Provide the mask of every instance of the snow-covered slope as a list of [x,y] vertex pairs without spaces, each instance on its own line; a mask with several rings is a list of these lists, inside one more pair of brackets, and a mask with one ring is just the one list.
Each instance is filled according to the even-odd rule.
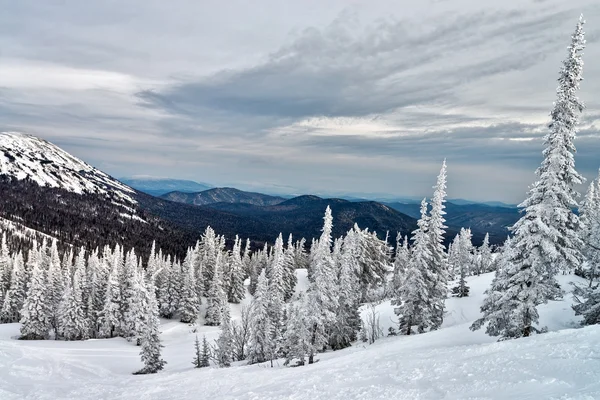
[[126,203],[133,204],[137,202],[133,199],[134,190],[103,172],[64,151],[57,146],[45,140],[33,136],[15,132],[0,132],[0,174],[10,176],[20,180],[28,177],[42,186],[57,187],[76,193],[92,193],[105,194],[112,193]]
[[[478,308],[484,291],[489,285],[492,275],[468,278],[472,297],[448,300],[448,319],[441,330],[420,335],[382,338],[371,346],[360,343],[346,350],[320,354],[317,364],[295,368],[283,367],[280,360],[273,369],[263,365],[237,365],[227,369],[210,368],[193,369],[191,364],[195,336],[190,327],[175,321],[162,321],[163,356],[168,363],[164,371],[148,376],[134,376],[130,373],[140,368],[139,348],[122,339],[89,340],[84,342],[40,341],[19,341],[13,338],[18,334],[19,324],[0,325],[0,400],[40,399],[103,399],[138,400],[143,399],[180,400],[204,398],[213,400],[224,399],[291,399],[330,400],[471,399],[600,399],[600,325],[572,330],[577,320],[570,307],[572,296],[568,293],[563,301],[553,302],[540,308],[541,322],[553,332],[528,338],[499,342],[480,331],[471,333],[468,326],[478,315]],[[386,302],[377,307],[383,325],[392,325],[391,305]],[[201,326],[197,335],[205,335],[211,341],[218,336],[218,328]],[[560,276],[564,290],[570,291],[569,281],[579,279],[573,276]],[[306,287],[306,272],[299,271],[300,288]],[[239,316],[239,306],[233,306],[232,315]]]

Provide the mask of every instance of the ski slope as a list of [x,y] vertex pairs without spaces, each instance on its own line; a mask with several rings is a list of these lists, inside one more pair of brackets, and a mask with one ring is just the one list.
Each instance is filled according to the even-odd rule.
[[[448,300],[448,314],[442,330],[409,337],[386,337],[371,345],[360,343],[346,350],[321,354],[317,363],[309,366],[294,368],[283,367],[280,360],[273,369],[263,365],[237,365],[227,369],[210,368],[193,369],[191,364],[195,334],[189,326],[173,321],[162,321],[163,356],[168,363],[164,371],[154,375],[136,376],[130,374],[141,367],[137,347],[120,338],[74,342],[13,340],[19,329],[19,324],[0,325],[0,399],[117,399],[122,400],[169,399],[366,399],[600,399],[600,325],[575,330],[577,319],[571,310],[572,295],[567,294],[564,300],[541,306],[541,322],[554,332],[523,339],[499,342],[480,331],[472,332],[468,329],[471,322],[479,316],[478,310],[485,288],[489,286],[492,274],[468,278],[473,297]],[[387,301],[377,306],[383,330],[394,324],[393,309]],[[201,326],[198,333],[212,340],[218,336],[218,328]],[[568,282],[578,278],[561,275],[560,280],[565,290],[570,290]],[[300,271],[300,286],[305,287],[305,271]],[[231,314],[239,316],[241,306],[235,305]]]

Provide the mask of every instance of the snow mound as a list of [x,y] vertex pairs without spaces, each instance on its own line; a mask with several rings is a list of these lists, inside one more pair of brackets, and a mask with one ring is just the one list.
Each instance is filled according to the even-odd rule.
[[94,193],[106,195],[113,194],[126,204],[137,204],[132,195],[136,192],[131,188],[70,154],[48,141],[29,135],[16,132],[0,132],[0,175],[7,175],[20,180],[28,178],[42,186],[62,188],[79,194],[88,193]]

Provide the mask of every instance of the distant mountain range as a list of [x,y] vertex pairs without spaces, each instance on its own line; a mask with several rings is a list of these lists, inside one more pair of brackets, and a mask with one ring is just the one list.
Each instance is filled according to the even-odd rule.
[[272,196],[259,193],[242,191],[234,188],[215,188],[195,193],[187,193],[179,191],[175,191],[158,196],[164,199],[177,202],[198,205],[204,205],[216,203],[239,203],[250,204],[260,206],[274,205],[285,201],[286,199],[282,197]]
[[211,188],[214,186],[204,183],[200,183],[189,180],[137,176],[138,177],[125,177],[118,179],[122,182],[130,187],[145,193],[155,196],[160,196],[173,191],[187,193],[200,192]]
[[[274,196],[239,191],[231,188],[214,190],[199,197],[201,202],[213,202],[201,206],[170,201],[136,190],[73,156],[47,141],[26,134],[0,133],[0,217],[17,222],[28,228],[58,238],[64,246],[84,246],[89,249],[108,244],[122,243],[126,248],[135,247],[139,256],[147,254],[154,238],[158,246],[172,254],[183,255],[187,247],[193,244],[208,225],[231,240],[236,234],[252,240],[255,246],[274,241],[281,231],[285,236],[292,233],[297,240],[304,236],[308,241],[319,236],[326,205],[331,205],[333,211],[334,235],[339,236],[351,228],[356,221],[363,229],[367,227],[383,236],[389,231],[393,236],[398,231],[408,235],[417,225],[414,219],[387,206],[374,202],[351,202],[339,199],[324,199],[314,196],[303,196],[288,200]],[[163,190],[169,185],[174,184],[172,180],[145,179],[146,191]],[[199,195],[186,196],[179,195],[179,200],[195,202]],[[192,184],[186,188],[199,187]]]

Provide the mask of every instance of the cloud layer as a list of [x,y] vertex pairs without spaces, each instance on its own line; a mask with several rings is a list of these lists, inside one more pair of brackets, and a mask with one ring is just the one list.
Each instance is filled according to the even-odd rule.
[[10,4],[0,18],[0,100],[1,128],[21,129],[46,137],[116,176],[139,174],[167,176],[290,193],[428,195],[443,157],[448,159],[451,197],[520,202],[541,158],[541,143],[553,99],[558,69],[579,13],[585,12],[588,44],[581,96],[588,104],[578,143],[577,167],[590,178],[597,172],[600,149],[600,104],[593,95],[600,89],[600,35],[600,11],[591,0],[568,4],[554,0],[527,2],[513,0],[491,7],[467,0],[434,1],[411,6],[383,0],[365,3],[290,1],[287,8],[274,1],[266,0],[262,9],[234,1],[227,7],[216,2],[175,1],[169,8],[160,2],[130,2],[118,8],[107,0],[83,7],[80,2],[43,3],[26,1]]

